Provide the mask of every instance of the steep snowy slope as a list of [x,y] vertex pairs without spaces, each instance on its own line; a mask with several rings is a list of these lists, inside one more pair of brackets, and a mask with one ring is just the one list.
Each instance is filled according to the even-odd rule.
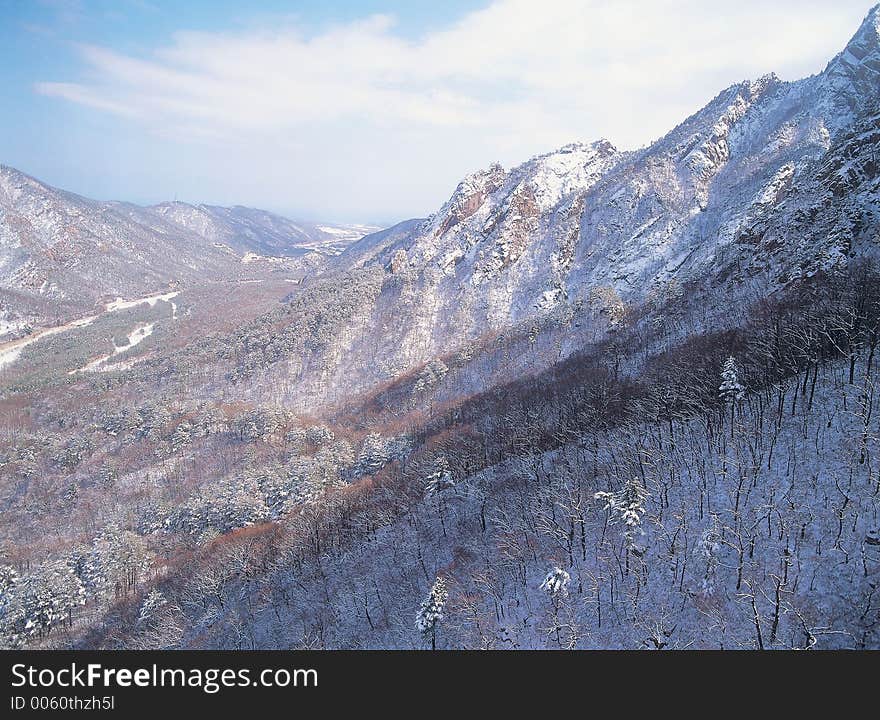
[[[242,636],[263,648],[424,648],[432,645],[412,621],[436,577],[443,577],[450,594],[435,640],[439,649],[783,649],[876,648],[880,639],[875,584],[879,563],[876,480],[859,458],[861,449],[854,440],[862,431],[858,390],[846,382],[846,367],[824,366],[815,396],[761,424],[758,415],[771,412],[758,397],[750,397],[738,408],[734,422],[726,412],[660,425],[636,417],[626,427],[592,431],[571,446],[512,460],[451,483],[441,494],[428,494],[406,517],[367,533],[353,548],[306,562],[291,551],[261,583],[238,580],[232,560],[224,596],[207,610],[194,603],[185,623],[161,614],[140,641],[146,646],[234,648]],[[596,491],[626,486],[641,467],[644,487],[627,525]],[[556,572],[562,592],[551,593],[542,579]],[[221,561],[191,584],[209,586]],[[792,393],[796,378],[778,389],[779,396]],[[877,435],[865,439],[870,452],[877,452]]]
[[[730,87],[660,140],[637,152],[622,153],[605,140],[562,148],[506,172],[498,164],[466,177],[438,213],[419,225],[398,227],[391,242],[387,233],[357,242],[338,259],[343,268],[378,263],[397,276],[401,290],[382,299],[395,303],[402,342],[397,346],[395,367],[405,367],[493,330],[500,330],[548,313],[598,311],[612,324],[616,314],[653,298],[679,294],[687,286],[691,300],[706,305],[711,315],[722,316],[731,298],[766,294],[797,278],[846,263],[849,255],[874,253],[878,246],[876,115],[880,90],[880,10],[874,8],[846,48],[818,75],[795,82],[783,82],[773,74]],[[390,310],[379,306],[375,317],[386,318]],[[721,285],[726,288],[724,302],[718,302]]]

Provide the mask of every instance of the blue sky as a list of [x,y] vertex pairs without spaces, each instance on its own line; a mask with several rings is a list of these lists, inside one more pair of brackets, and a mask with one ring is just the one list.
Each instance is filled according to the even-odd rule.
[[572,141],[606,137],[621,147],[636,147],[653,140],[729,84],[774,70],[786,80],[817,72],[846,43],[872,4],[863,0],[783,0],[770,4],[750,0],[716,5],[690,0],[647,1],[533,0],[382,2],[375,0],[268,2],[125,0],[0,0],[0,160],[57,186],[92,197],[149,203],[170,199],[263,207],[304,219],[383,222],[429,213],[446,199],[461,176],[498,159],[507,166]]

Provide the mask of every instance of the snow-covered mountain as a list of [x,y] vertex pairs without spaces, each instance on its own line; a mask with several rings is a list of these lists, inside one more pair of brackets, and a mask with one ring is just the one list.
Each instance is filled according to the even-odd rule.
[[816,271],[844,265],[851,255],[877,251],[880,214],[876,154],[880,117],[880,10],[874,8],[845,49],[819,75],[787,83],[772,74],[726,88],[705,107],[646,149],[622,153],[606,140],[567,146],[505,172],[498,164],[464,178],[443,208],[422,223],[410,222],[355,243],[337,260],[344,268],[379,263],[401,278],[406,341],[399,345],[400,366],[422,360],[467,340],[562,308],[606,310],[608,305],[636,306],[659,294],[676,294],[684,287],[722,315],[731,297],[765,294]]
[[[72,315],[106,295],[130,297],[160,291],[172,282],[192,283],[268,272],[277,262],[253,262],[267,257],[307,263],[310,274],[320,267],[343,271],[376,265],[385,275],[380,292],[356,303],[372,343],[356,347],[351,333],[342,332],[322,362],[337,379],[358,380],[364,389],[468,344],[521,325],[581,317],[594,339],[623,315],[648,303],[683,297],[709,321],[725,318],[729,302],[763,296],[822,269],[841,267],[852,257],[877,252],[878,200],[875,150],[880,122],[880,13],[875,7],[844,50],[819,75],[788,83],[771,74],[729,87],[655,143],[638,151],[620,151],[607,140],[572,144],[506,171],[497,164],[467,176],[437,213],[358,238],[371,227],[304,224],[251,208],[166,203],[152,207],[96,202],[54,189],[7,167],[0,172],[0,286],[5,303],[0,319],[9,333],[28,318]],[[576,351],[585,341],[571,333],[562,340],[561,356]]]
[[108,297],[132,297],[159,291],[171,285],[237,280],[269,269],[269,264],[251,262],[262,257],[305,258],[313,263],[338,253],[350,243],[376,228],[367,226],[317,226],[294,222],[264,211],[242,207],[193,206],[174,202],[147,208],[128,203],[95,201],[49,186],[13,168],[0,165],[0,337],[33,324],[44,324],[90,311],[98,300]]
[[240,252],[269,256],[298,257],[313,251],[334,256],[365,235],[375,232],[380,228],[367,225],[320,225],[293,221],[281,216],[262,210],[239,206],[227,207],[204,205],[195,206],[180,202],[167,202],[150,208],[166,219],[213,242],[222,243]]
[[52,188],[12,168],[2,167],[0,173],[0,289],[5,312],[48,319],[75,314],[92,308],[101,296],[129,296],[162,289],[172,283],[233,276],[239,263],[229,252],[180,229],[149,210],[134,205],[98,202]]

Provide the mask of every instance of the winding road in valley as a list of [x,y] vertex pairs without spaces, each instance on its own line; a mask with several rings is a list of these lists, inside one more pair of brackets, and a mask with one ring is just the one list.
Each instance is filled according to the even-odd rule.
[[[131,300],[126,300],[119,298],[105,305],[104,311],[95,315],[77,319],[62,325],[47,328],[37,329],[28,336],[4,343],[0,343],[0,371],[17,360],[24,348],[41,339],[71,330],[88,326],[103,315],[147,303],[152,307],[159,301],[169,302],[178,295],[179,291],[164,293],[151,295]],[[176,304],[171,302],[173,312],[176,317]]]

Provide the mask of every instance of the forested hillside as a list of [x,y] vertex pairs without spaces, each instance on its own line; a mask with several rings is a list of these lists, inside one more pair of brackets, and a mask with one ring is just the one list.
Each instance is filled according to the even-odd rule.
[[437,213],[353,240],[368,228],[298,225],[263,211],[170,203],[150,208],[85,200],[3,167],[0,178],[0,645],[15,648],[878,648],[880,543],[880,399],[875,389],[880,339],[880,84],[880,5],[822,73],[790,83],[771,75],[731,86],[660,139],[636,151],[620,151],[606,140],[568,145],[507,170],[496,164],[464,178]]

